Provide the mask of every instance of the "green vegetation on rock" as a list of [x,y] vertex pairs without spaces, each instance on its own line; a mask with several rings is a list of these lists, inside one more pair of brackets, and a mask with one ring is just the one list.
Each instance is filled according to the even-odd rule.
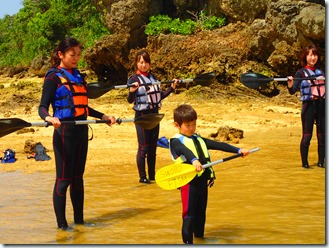
[[194,33],[198,30],[212,30],[220,27],[226,25],[226,19],[223,17],[207,16],[205,12],[200,12],[199,16],[194,14],[195,20],[188,19],[182,20],[178,18],[173,19],[166,15],[161,15],[151,16],[148,24],[145,30],[145,34],[152,36],[162,34],[160,33],[166,34],[170,33],[175,34],[189,35]]

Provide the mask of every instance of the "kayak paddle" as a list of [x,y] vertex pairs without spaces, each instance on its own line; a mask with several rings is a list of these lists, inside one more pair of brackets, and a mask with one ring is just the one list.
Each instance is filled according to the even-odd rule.
[[[119,89],[132,87],[134,85],[116,85],[114,86],[107,83],[89,83],[88,86],[88,98],[91,99],[95,99],[101,96],[109,91],[113,89]],[[213,72],[209,73],[202,74],[192,79],[188,79],[178,80],[179,83],[187,83],[191,82],[202,83],[210,83],[214,81],[215,79],[215,75]],[[142,84],[145,86],[150,85],[154,85],[172,83],[175,81],[173,80],[168,80],[170,81],[165,81],[161,82],[159,81],[152,83],[146,84]]]
[[[288,79],[287,77],[283,78],[272,78],[265,76],[266,75],[250,72],[246,73],[245,73],[240,76],[240,82],[247,87],[254,89],[257,89],[262,86],[265,85],[270,82],[274,81],[281,82],[288,81]],[[312,77],[305,77],[303,78],[294,78],[294,80],[317,80],[317,79],[321,80],[325,80],[325,78],[321,77],[322,78]]]
[[[28,122],[19,118],[5,118],[0,120],[0,138],[6,135],[27,127],[36,126],[40,126],[47,127],[53,125],[48,122]],[[136,118],[128,119],[124,119],[118,118],[116,121],[117,124],[121,124],[123,122],[133,122],[143,128],[148,130],[156,127],[163,118],[164,114],[151,113],[151,114],[144,115]],[[91,124],[108,123],[108,120],[79,120],[75,121],[63,121],[60,123],[65,124],[84,125]]]
[[[157,171],[155,178],[156,183],[162,188],[166,190],[171,190],[176,189],[185,185],[189,183],[196,175],[198,173],[193,165],[184,163],[180,163],[178,164],[174,164],[166,166]],[[243,154],[236,154],[231,156],[203,165],[203,169],[204,169],[213,165],[227,161],[239,157]],[[250,153],[256,152],[261,148],[255,148],[251,150],[250,149]]]

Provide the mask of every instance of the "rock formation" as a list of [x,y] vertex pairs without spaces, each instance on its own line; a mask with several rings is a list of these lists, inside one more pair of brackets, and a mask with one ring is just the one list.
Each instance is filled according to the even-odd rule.
[[[299,66],[299,53],[302,47],[311,43],[318,45],[324,56],[325,38],[325,5],[324,1],[315,0],[311,1],[283,0],[262,0],[256,1],[246,0],[129,0],[92,0],[99,10],[106,13],[107,25],[112,34],[96,42],[95,46],[86,51],[85,58],[100,80],[107,80],[113,83],[125,83],[127,79],[134,71],[134,57],[136,50],[143,48],[150,52],[152,61],[152,70],[161,80],[212,71],[216,73],[218,82],[223,83],[235,82],[240,74],[249,70],[258,71],[265,71],[278,75],[293,75]],[[190,36],[167,34],[149,37],[144,34],[144,30],[150,16],[160,14],[166,14],[174,18],[184,18],[191,17],[188,13],[195,13],[199,11],[206,11],[212,15],[224,15],[229,23],[225,26],[211,31],[202,31]],[[322,67],[324,70],[324,57],[322,56]]]

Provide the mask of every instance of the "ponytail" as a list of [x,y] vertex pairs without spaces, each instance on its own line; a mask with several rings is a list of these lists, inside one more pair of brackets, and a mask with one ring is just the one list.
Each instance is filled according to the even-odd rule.
[[58,55],[58,49],[57,47],[53,49],[50,60],[52,67],[56,67],[60,65],[61,60]]

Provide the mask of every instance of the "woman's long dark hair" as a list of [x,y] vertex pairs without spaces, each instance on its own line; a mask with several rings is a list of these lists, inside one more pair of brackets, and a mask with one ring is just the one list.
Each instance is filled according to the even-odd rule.
[[310,51],[312,51],[313,54],[318,56],[318,60],[316,64],[314,65],[316,66],[318,65],[320,60],[320,56],[318,48],[314,45],[310,45],[306,46],[303,50],[301,54],[300,60],[300,64],[303,68],[304,67],[307,65],[307,60],[306,58]]
[[59,65],[60,65],[61,60],[58,55],[59,50],[62,54],[63,54],[73,47],[80,46],[82,50],[82,48],[79,42],[74,38],[70,37],[67,37],[63,39],[53,51],[50,59],[52,67],[56,67]]

